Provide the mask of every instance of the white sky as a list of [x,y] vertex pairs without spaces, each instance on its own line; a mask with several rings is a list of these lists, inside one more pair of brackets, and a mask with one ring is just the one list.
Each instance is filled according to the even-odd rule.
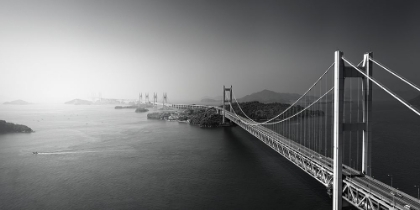
[[360,60],[364,52],[372,50],[377,58],[390,59],[387,65],[403,67],[402,74],[420,82],[416,72],[408,69],[407,63],[415,62],[419,55],[419,38],[418,7],[397,5],[385,6],[367,5],[368,9],[354,14],[361,6],[356,3],[347,6],[349,10],[338,13],[333,9],[347,7],[326,2],[312,5],[305,2],[293,4],[289,1],[273,4],[240,1],[227,3],[215,1],[58,1],[1,1],[0,12],[0,101],[21,99],[31,102],[55,102],[60,103],[76,98],[89,98],[92,93],[101,93],[104,98],[137,98],[139,92],[157,92],[160,99],[163,92],[168,92],[169,101],[198,100],[205,96],[217,96],[222,94],[222,85],[234,86],[235,93],[238,97],[265,89],[281,92],[302,93],[332,63],[334,50],[339,49],[355,62]]

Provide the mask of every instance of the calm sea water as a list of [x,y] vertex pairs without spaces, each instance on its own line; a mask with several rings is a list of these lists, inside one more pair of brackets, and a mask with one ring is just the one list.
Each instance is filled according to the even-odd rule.
[[[114,110],[112,106],[35,105],[21,106],[11,106],[1,105],[0,110],[0,119],[29,126],[37,132],[30,134],[14,134],[0,135],[0,209],[331,209],[331,201],[324,187],[305,173],[239,127],[208,129],[204,129],[184,123],[147,120],[146,113],[134,113],[134,110]],[[383,137],[375,139],[379,143],[374,143],[374,175],[387,181],[386,172],[394,174],[394,186],[398,185],[415,196],[414,184],[420,183],[420,156],[418,152],[420,145],[420,121],[404,110],[391,117],[398,118],[407,115],[400,120],[387,122],[383,120],[375,125]],[[403,130],[399,133],[388,131],[396,127]],[[386,113],[393,108],[385,107],[381,110]],[[379,126],[386,126],[382,131]],[[34,155],[34,150],[40,154]]]

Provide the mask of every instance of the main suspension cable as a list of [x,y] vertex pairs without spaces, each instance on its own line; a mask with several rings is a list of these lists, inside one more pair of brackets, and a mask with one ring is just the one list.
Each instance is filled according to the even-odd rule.
[[[271,125],[284,122],[285,121],[291,119],[305,111],[324,97],[334,89],[334,87],[333,87],[326,92],[320,97],[316,100],[314,101],[306,107],[298,112],[282,120],[272,123],[264,123],[267,125]],[[255,124],[246,122],[244,121],[240,118],[237,119],[241,120],[244,123],[248,125],[258,125],[260,124]],[[233,114],[234,113],[238,118],[239,116],[235,111],[231,103],[228,104],[232,107]]]
[[420,116],[420,111],[419,111],[408,103],[403,99],[398,96],[398,95],[394,93],[379,82],[374,79],[355,66],[350,62],[348,61],[343,57],[342,58],[343,60],[356,70],[378,86],[396,99],[403,104],[408,108],[418,115]]
[[[332,63],[327,69],[317,80],[306,92],[302,95],[292,104],[286,109],[282,112],[276,116],[270,119],[263,122],[257,122],[249,118],[250,117],[246,115],[240,107],[241,112],[247,117],[245,118],[247,118],[256,123],[254,125],[265,124],[277,118],[285,113],[295,105],[304,97],[305,97],[307,93],[312,90],[312,89],[324,76],[325,75],[328,73],[332,66],[334,66],[334,63]],[[233,91],[232,91],[234,99],[238,106],[239,108],[240,106],[240,104],[238,103]]]
[[389,68],[377,61],[372,58],[369,57],[369,61],[370,60],[380,67],[387,71],[391,74],[398,78],[415,89],[418,91],[420,91],[420,88],[418,86],[411,82],[407,79],[393,71]]

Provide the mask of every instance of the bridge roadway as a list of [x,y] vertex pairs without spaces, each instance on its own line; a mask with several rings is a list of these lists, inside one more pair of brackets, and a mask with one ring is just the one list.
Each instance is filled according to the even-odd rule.
[[[240,126],[258,138],[305,171],[322,183],[324,186],[329,187],[332,182],[333,160],[330,158],[318,153],[279,134],[266,127],[259,125],[246,125],[243,121],[247,122],[249,124],[254,123],[249,120],[236,115],[230,112],[226,111],[226,117]],[[360,172],[346,165],[343,165],[343,198],[347,201],[360,209],[366,209],[367,206],[373,206],[373,209],[393,209],[394,204],[396,209],[407,209],[403,207],[408,204],[413,209],[420,209],[420,202],[415,198],[407,194],[370,177],[365,175],[360,175]],[[307,165],[310,165],[320,167],[324,172],[330,178],[324,179],[317,174],[311,173],[315,169],[302,167],[302,163],[298,164],[290,157],[289,153],[299,153],[305,161],[311,161],[312,163]],[[288,147],[289,154],[285,153],[283,148],[281,151],[279,147]],[[395,197],[390,193],[395,192]]]
[[[270,129],[260,125],[249,125],[255,123],[228,111],[225,112],[226,117],[256,137],[320,182],[329,189],[332,185],[333,160],[275,132]],[[360,175],[360,172],[348,166],[343,164],[343,199],[359,209],[376,209],[380,210],[385,209],[408,209],[403,206],[408,205],[413,209],[420,210],[420,204],[419,200],[405,193],[387,185],[366,175]],[[181,109],[192,108],[216,108],[221,114],[223,109],[219,107],[202,105],[174,104],[166,104],[170,107]],[[160,102],[155,105],[162,105]],[[390,194],[394,191],[394,195]]]

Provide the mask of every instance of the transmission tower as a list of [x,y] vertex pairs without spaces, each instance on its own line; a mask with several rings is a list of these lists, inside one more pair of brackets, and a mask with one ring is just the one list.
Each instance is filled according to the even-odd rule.
[[150,102],[149,99],[149,93],[145,93],[145,101],[146,99],[145,103],[149,103]]

